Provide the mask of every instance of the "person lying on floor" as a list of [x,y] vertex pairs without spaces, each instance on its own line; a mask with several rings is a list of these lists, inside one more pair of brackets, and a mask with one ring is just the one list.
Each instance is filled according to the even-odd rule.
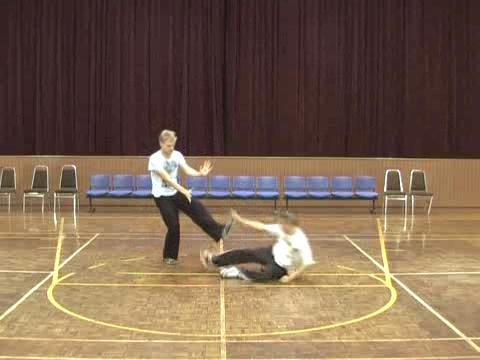
[[[276,237],[276,241],[272,246],[256,248],[235,249],[216,254],[208,250],[201,251],[200,259],[205,268],[214,267],[220,270],[221,276],[225,278],[237,278],[249,281],[261,281],[278,280],[285,283],[291,281],[303,272],[307,266],[314,264],[312,253],[307,237],[300,227],[297,217],[291,213],[283,212],[278,215],[278,224],[266,224],[241,217],[236,211],[232,210],[232,220],[257,230],[268,232]],[[253,263],[262,265],[262,271],[255,271],[240,267],[235,265]]]

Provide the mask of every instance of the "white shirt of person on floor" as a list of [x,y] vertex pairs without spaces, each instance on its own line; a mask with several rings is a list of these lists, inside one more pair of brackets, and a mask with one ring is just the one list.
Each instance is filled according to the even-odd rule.
[[277,264],[286,269],[288,273],[294,272],[300,269],[315,263],[313,259],[312,252],[306,235],[298,226],[290,230],[294,233],[289,234],[285,232],[282,224],[272,224],[263,226],[265,230],[275,236],[277,240],[272,249],[274,259]]
[[151,173],[152,185],[152,193],[154,197],[169,196],[173,196],[178,191],[172,186],[168,185],[156,171],[161,170],[165,171],[175,183],[178,183],[178,173],[179,167],[185,166],[186,162],[184,156],[178,151],[174,150],[167,159],[160,149],[158,151],[151,155],[149,159],[148,169]]

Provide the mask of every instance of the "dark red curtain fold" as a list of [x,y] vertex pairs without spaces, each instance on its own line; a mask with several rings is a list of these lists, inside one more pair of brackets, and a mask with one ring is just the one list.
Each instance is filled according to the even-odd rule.
[[459,157],[480,157],[480,0],[81,0],[2,0],[0,4],[0,154],[147,155],[157,148],[157,133],[164,128],[176,129],[179,136],[178,148],[190,155]]

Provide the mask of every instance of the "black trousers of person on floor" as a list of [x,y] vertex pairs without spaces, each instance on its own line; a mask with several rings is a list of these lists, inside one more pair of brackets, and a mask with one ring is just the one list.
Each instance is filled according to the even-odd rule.
[[245,269],[239,269],[248,279],[256,281],[278,280],[285,275],[287,275],[287,270],[276,263],[273,256],[272,247],[249,249],[240,249],[228,251],[212,257],[212,263],[218,267],[223,267],[240,264],[251,263],[255,263],[263,265],[263,271],[253,271]]
[[155,202],[168,229],[166,234],[163,252],[163,258],[178,259],[180,236],[179,211],[184,213],[217,243],[222,237],[222,233],[225,225],[217,222],[213,219],[211,215],[199,200],[192,198],[190,203],[184,194],[177,192],[174,196],[168,196],[154,197]]

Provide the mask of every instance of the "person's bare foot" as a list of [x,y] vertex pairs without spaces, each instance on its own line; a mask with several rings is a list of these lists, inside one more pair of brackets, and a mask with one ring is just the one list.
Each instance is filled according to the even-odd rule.
[[213,255],[212,252],[206,249],[200,252],[200,260],[205,269],[209,269],[213,266],[212,259]]

